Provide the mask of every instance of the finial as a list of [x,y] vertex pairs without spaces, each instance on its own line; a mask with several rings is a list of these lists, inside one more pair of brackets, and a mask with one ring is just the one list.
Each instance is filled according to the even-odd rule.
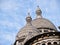
[[29,22],[33,21],[32,20],[32,19],[29,12],[28,11],[28,16],[26,17],[26,21]]
[[42,18],[42,14],[41,16],[42,12],[41,9],[39,7],[39,5],[38,5],[36,10],[37,18]]

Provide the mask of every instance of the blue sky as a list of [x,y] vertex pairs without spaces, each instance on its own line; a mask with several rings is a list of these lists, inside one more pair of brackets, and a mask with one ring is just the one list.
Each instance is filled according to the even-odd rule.
[[39,5],[42,11],[42,15],[43,17],[48,19],[52,22],[53,22],[56,27],[58,27],[60,24],[60,0],[0,0],[0,45],[10,45],[14,43],[16,34],[18,33],[19,29],[20,29],[24,26],[26,22],[25,19],[27,15],[28,10],[30,10],[31,15],[32,19],[35,19],[36,15],[35,13],[37,5]]

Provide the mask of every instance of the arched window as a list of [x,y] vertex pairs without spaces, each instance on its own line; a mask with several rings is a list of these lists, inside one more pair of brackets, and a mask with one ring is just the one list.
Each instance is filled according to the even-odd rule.
[[48,32],[49,31],[45,29],[44,32]]
[[46,44],[41,44],[44,45]]
[[48,42],[48,45],[51,45],[51,42]]
[[42,32],[42,30],[39,31]]
[[57,44],[57,42],[54,42],[54,44]]

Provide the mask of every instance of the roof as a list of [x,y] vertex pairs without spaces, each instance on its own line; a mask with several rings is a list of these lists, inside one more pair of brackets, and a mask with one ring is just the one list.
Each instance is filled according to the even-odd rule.
[[[29,14],[28,17],[26,17],[27,24],[22,28],[20,30],[17,35],[17,38],[22,39],[24,39],[24,42],[28,41],[26,40],[29,39],[28,40],[35,36],[39,34],[39,30],[37,30],[34,26],[33,27],[31,23],[32,19]],[[29,38],[27,38],[28,36]]]
[[50,21],[44,18],[37,18],[32,21],[32,25],[37,28],[50,28],[56,30],[57,30],[54,24]]

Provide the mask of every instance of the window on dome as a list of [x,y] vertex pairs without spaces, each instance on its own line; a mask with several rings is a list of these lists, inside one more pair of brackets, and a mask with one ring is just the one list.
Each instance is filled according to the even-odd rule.
[[39,31],[42,32],[42,30]]
[[41,33],[42,31],[42,29],[38,28],[37,28]]
[[58,43],[56,42],[54,42],[55,45]]
[[46,44],[41,44],[44,45]]
[[51,45],[51,42],[48,42],[48,45]]
[[44,30],[44,32],[48,32],[48,30]]

